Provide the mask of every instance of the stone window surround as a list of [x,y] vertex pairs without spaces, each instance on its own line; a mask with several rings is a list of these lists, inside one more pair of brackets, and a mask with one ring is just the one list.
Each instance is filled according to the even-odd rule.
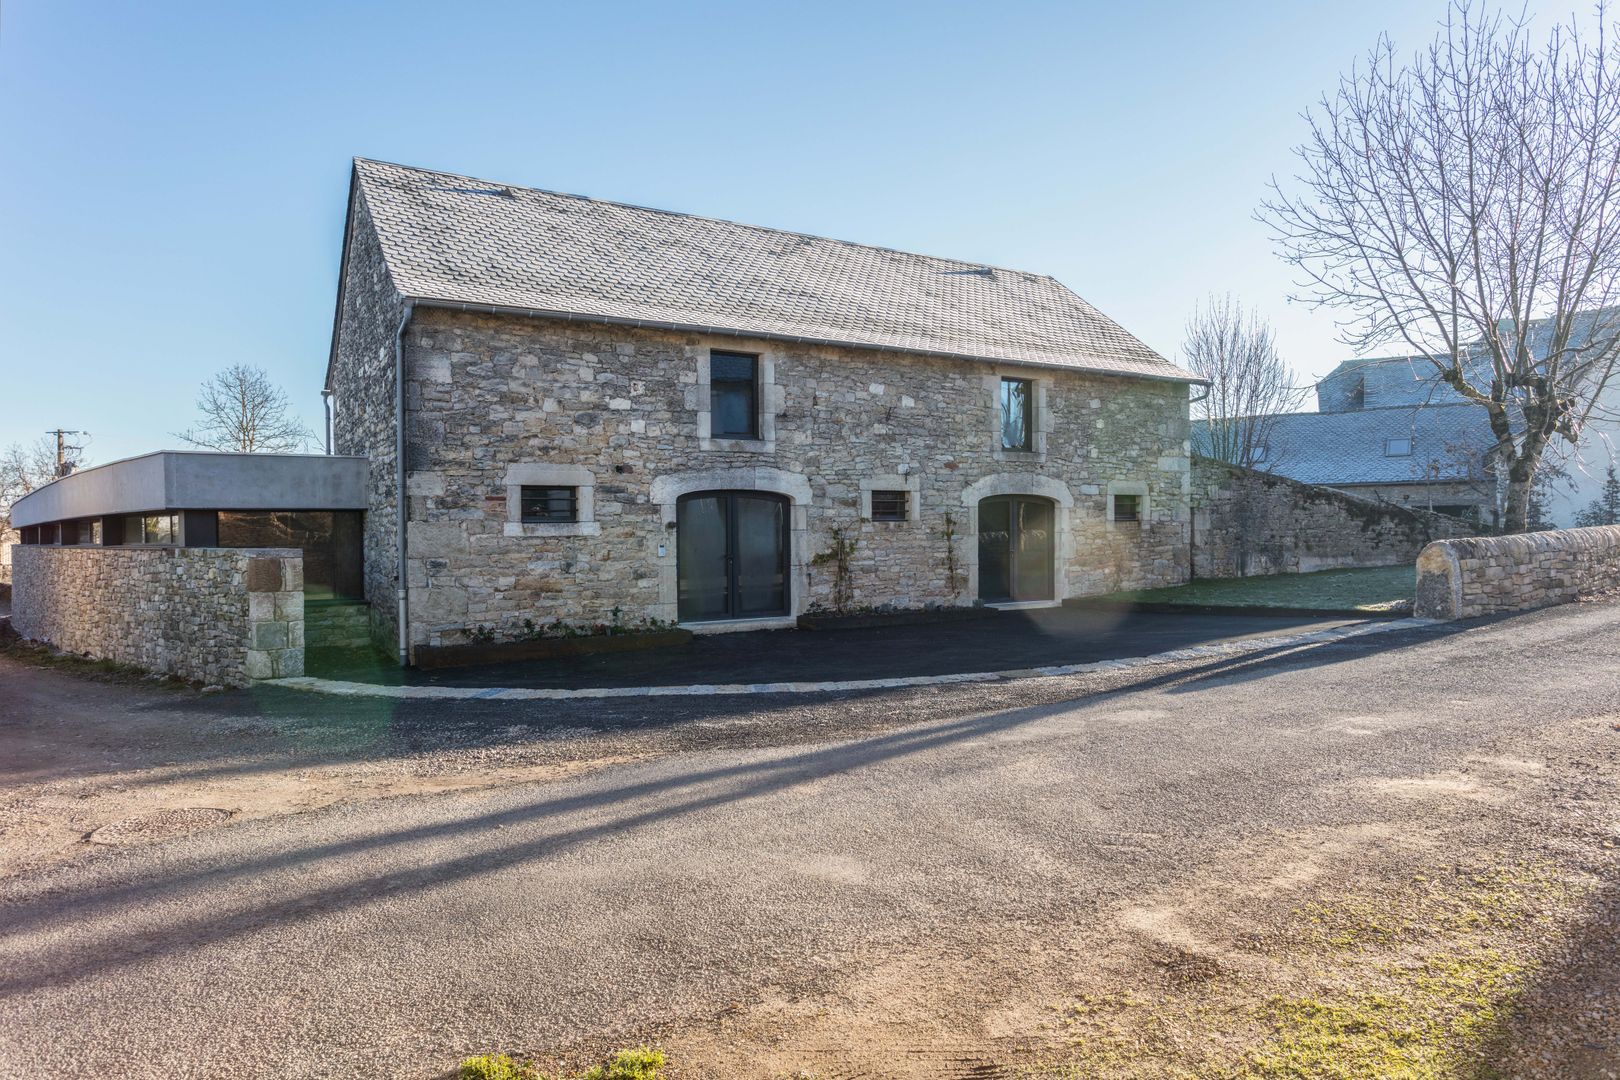
[[[1047,458],[1048,436],[1051,429],[1050,390],[1054,380],[1050,376],[1036,369],[997,365],[983,378],[989,399],[990,432],[994,459],[998,461],[1022,461],[1045,462]],[[1031,451],[1009,450],[1002,446],[1001,392],[1003,379],[1026,379],[1032,386],[1034,413],[1034,429],[1031,434]]]
[[789,498],[789,529],[788,616],[751,618],[685,624],[698,632],[794,627],[808,591],[808,569],[811,558],[808,519],[812,494],[809,479],[805,475],[762,465],[672,472],[656,477],[651,484],[650,500],[660,508],[660,519],[664,527],[654,542],[664,553],[652,552],[659,574],[658,618],[671,622],[678,622],[677,530],[679,498],[702,491],[754,491],[781,494]]
[[[1109,481],[1106,488],[1106,505],[1105,510],[1107,526],[1110,530],[1117,528],[1138,527],[1150,523],[1152,519],[1151,501],[1148,486],[1145,482],[1135,481]],[[1138,497],[1138,520],[1134,522],[1128,521],[1115,523],[1115,495],[1134,495]]]
[[[861,518],[863,522],[894,528],[899,528],[916,525],[920,518],[920,476],[916,474],[880,474],[860,479]],[[872,516],[872,494],[874,490],[903,490],[908,492],[907,518],[903,521],[888,521],[874,522]]]
[[[522,463],[508,466],[504,478],[507,518],[502,533],[508,537],[582,536],[598,536],[601,528],[594,516],[594,474],[586,466],[536,463]],[[521,521],[521,488],[525,486],[561,486],[577,488],[577,519],[571,522],[525,523]]]
[[962,532],[967,541],[963,561],[967,596],[974,601],[979,600],[979,582],[978,507],[983,499],[1000,495],[1025,495],[1045,498],[1054,502],[1054,553],[1053,596],[1050,601],[992,604],[996,607],[1057,607],[1069,594],[1068,571],[1073,558],[1074,548],[1071,521],[1074,499],[1069,487],[1059,480],[1039,474],[1017,473],[998,473],[984,477],[964,488],[961,501],[967,515]]
[[[776,383],[776,368],[781,352],[767,347],[753,348],[746,341],[705,338],[697,350],[696,416],[699,447],[705,451],[734,451],[770,454],[776,452],[776,418],[782,412],[784,395]],[[755,439],[716,438],[712,436],[712,421],[710,380],[711,376],[710,355],[717,351],[757,356],[758,405],[761,414],[757,417],[759,437]]]

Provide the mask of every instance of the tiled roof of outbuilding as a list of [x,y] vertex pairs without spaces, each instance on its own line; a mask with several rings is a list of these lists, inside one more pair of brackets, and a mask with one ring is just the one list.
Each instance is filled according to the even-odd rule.
[[[1346,412],[1285,414],[1275,417],[1267,438],[1268,454],[1260,468],[1297,481],[1326,486],[1380,483],[1411,483],[1429,480],[1452,481],[1478,474],[1483,455],[1495,444],[1486,412],[1476,405],[1467,403],[1366,409]],[[1412,455],[1399,457],[1385,456],[1386,439],[1412,439]],[[1194,444],[1196,448],[1203,422],[1194,423]]]
[[1051,277],[510,185],[357,158],[354,171],[395,286],[410,299],[579,317],[1062,367],[1178,381],[1196,381]]

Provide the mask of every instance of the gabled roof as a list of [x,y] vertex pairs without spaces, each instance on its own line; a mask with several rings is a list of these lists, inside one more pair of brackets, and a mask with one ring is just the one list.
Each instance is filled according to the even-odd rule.
[[[1496,445],[1486,412],[1475,404],[1466,403],[1366,409],[1346,412],[1281,414],[1274,418],[1267,437],[1268,454],[1258,468],[1298,481],[1325,486],[1378,483],[1409,483],[1477,478],[1484,453]],[[1411,456],[1386,457],[1385,442],[1390,439],[1412,439]],[[1206,422],[1200,420],[1193,425],[1195,448]]]
[[1060,367],[1184,382],[1201,381],[1162,357],[1051,277],[481,180],[356,158],[354,176],[396,287],[408,299],[432,303]]

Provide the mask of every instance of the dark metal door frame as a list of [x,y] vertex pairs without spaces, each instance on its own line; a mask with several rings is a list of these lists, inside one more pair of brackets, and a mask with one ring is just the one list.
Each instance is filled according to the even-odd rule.
[[[1056,563],[1059,552],[1057,539],[1057,507],[1054,500],[1038,495],[1009,494],[991,496],[981,499],[977,510],[980,576],[980,600],[991,603],[1035,602],[1055,599]],[[1042,567],[1045,584],[1042,597],[1020,597],[1016,595],[1021,567],[1019,542],[1023,524],[1022,506],[1036,503],[1044,508],[1050,521],[1047,554]],[[1004,570],[1004,595],[991,598],[984,595],[982,569],[984,565],[982,511],[986,503],[1003,503],[1007,505],[1008,530],[1003,562]]]
[[[701,621],[718,621],[741,618],[766,618],[789,615],[792,602],[792,584],[789,572],[792,524],[791,519],[791,501],[787,496],[776,493],[742,489],[723,489],[693,492],[680,496],[677,502],[677,529],[685,504],[693,499],[720,498],[726,501],[726,551],[725,614]],[[739,581],[738,573],[739,519],[737,500],[741,498],[762,500],[778,504],[783,510],[778,556],[778,570],[782,577],[783,604],[779,611],[738,613]],[[681,569],[677,552],[677,601],[680,593]]]

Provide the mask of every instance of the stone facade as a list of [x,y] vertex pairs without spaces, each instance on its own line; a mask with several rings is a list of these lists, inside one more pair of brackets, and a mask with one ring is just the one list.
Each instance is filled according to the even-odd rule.
[[369,459],[368,507],[363,526],[364,595],[369,602],[375,640],[391,652],[397,650],[398,522],[395,345],[404,309],[387,271],[363,200],[354,194],[349,212],[352,222],[342,268],[334,349],[327,378],[333,412],[333,453],[365,456]]
[[1419,556],[1415,614],[1422,618],[1457,619],[1570,603],[1585,595],[1620,588],[1620,526],[1604,526],[1495,537],[1479,537],[1441,541],[1428,545]]
[[61,650],[114,661],[206,683],[245,687],[254,680],[303,674],[303,556],[297,550],[151,547],[70,547],[19,545],[14,550],[13,628],[24,638],[48,643]]
[[[516,633],[524,620],[582,623],[675,619],[676,500],[700,489],[771,491],[791,498],[791,611],[970,605],[977,600],[977,501],[993,494],[1031,494],[1052,500],[1057,535],[1056,598],[1176,583],[1187,578],[1188,406],[1185,384],[904,354],[418,307],[405,334],[408,490],[408,583],[412,646],[460,644],[482,626],[499,635]],[[389,486],[378,463],[392,458],[392,410],[376,388],[392,384],[391,355],[376,334],[340,344],[334,374],[338,449],[371,455],[380,483],[368,527],[368,598],[380,607],[391,571]],[[760,441],[711,439],[704,369],[711,349],[759,354],[764,412]],[[997,436],[997,393],[1003,373],[1036,380],[1038,424],[1032,452],[1004,452]],[[582,520],[566,526],[522,524],[512,500],[519,484],[577,483]],[[892,487],[912,492],[913,517],[900,523],[870,521],[870,491]],[[1117,494],[1141,499],[1141,523],[1110,520]],[[354,297],[362,252],[349,253],[347,319],[364,322]],[[378,300],[368,320],[385,321],[392,313]],[[572,480],[544,479],[566,469]]]
[[1397,565],[1413,562],[1425,545],[1434,540],[1469,535],[1473,528],[1461,520],[1362,499],[1332,489],[1315,486],[1197,456],[1192,464],[1193,554],[1196,577],[1217,578],[1303,572],[1348,567]]

